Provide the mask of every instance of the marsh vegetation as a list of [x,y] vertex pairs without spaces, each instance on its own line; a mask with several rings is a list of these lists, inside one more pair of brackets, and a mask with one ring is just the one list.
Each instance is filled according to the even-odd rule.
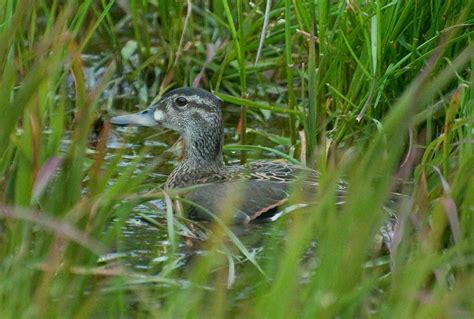
[[[461,0],[351,1],[308,0],[240,1],[98,0],[94,1],[0,0],[0,318],[172,317],[339,318],[472,318],[474,314],[474,115],[473,2]],[[240,227],[219,224],[203,225],[172,214],[168,203],[175,194],[164,193],[160,186],[176,163],[178,134],[165,130],[112,128],[107,120],[113,115],[141,110],[170,89],[183,86],[196,86],[210,90],[227,103],[223,110],[226,126],[224,156],[228,164],[264,159],[284,159],[322,172],[316,205],[298,208],[273,222]],[[398,216],[389,250],[375,239],[387,216],[381,212],[393,192],[404,194],[390,207]],[[340,179],[348,184],[344,206],[339,205],[336,192]],[[292,194],[292,202],[298,203],[298,194]]]

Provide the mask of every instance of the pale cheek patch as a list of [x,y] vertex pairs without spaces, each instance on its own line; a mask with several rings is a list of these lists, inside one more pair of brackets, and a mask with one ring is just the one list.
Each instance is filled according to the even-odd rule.
[[164,120],[165,119],[165,115],[163,111],[159,110],[156,110],[153,115],[153,116],[155,120],[155,121],[160,122]]

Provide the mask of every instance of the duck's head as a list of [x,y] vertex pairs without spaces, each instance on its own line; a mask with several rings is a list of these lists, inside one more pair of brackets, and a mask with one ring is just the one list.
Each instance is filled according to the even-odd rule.
[[160,126],[174,130],[185,136],[192,134],[196,130],[203,131],[201,130],[213,129],[222,125],[222,115],[220,107],[220,100],[210,92],[196,88],[186,88],[175,89],[167,93],[160,99],[149,107],[141,112],[113,117],[110,122],[115,125],[132,125],[152,127],[153,126]]
[[171,129],[180,133],[185,142],[186,153],[195,157],[202,153],[205,160],[209,160],[213,158],[219,159],[222,147],[223,139],[223,126],[220,100],[215,96],[209,92],[198,88],[179,88],[166,93],[163,97],[146,109],[137,113],[118,116],[111,118],[111,123],[118,126],[132,125],[152,127],[157,126]]

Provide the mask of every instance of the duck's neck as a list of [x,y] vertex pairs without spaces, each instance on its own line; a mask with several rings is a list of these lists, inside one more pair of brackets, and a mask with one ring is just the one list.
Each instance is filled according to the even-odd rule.
[[184,144],[184,158],[182,161],[197,168],[203,168],[219,166],[220,167],[224,165],[223,161],[222,152],[224,137],[224,131],[222,125],[215,125],[214,127],[210,128],[196,130],[192,130],[187,134],[183,134]]
[[215,131],[202,131],[189,135],[183,135],[184,145],[184,157],[169,177],[167,184],[171,187],[181,187],[196,184],[196,180],[203,178],[211,174],[220,172],[225,167],[222,155],[223,139],[223,130],[217,130]]

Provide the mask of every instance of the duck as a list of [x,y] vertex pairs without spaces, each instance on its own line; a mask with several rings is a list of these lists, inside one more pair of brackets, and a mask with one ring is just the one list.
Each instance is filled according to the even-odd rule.
[[182,87],[169,91],[142,112],[111,117],[111,125],[126,126],[162,127],[178,132],[182,137],[184,144],[183,156],[164,184],[164,189],[189,189],[184,196],[187,204],[182,209],[190,220],[212,221],[216,218],[223,218],[223,213],[232,224],[247,224],[253,221],[273,217],[288,200],[290,193],[302,191],[309,196],[315,193],[320,175],[315,170],[283,161],[258,160],[241,165],[226,165],[223,158],[224,128],[222,109],[223,101],[210,92],[199,88]]

